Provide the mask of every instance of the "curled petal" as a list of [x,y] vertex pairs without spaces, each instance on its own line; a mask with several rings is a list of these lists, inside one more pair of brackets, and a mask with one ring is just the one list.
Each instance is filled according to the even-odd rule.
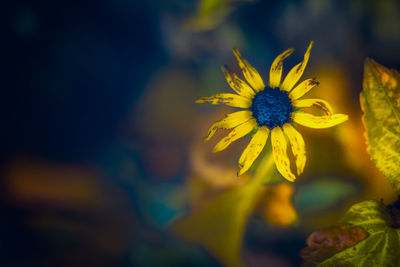
[[332,115],[333,112],[331,107],[329,103],[327,101],[320,99],[304,99],[300,100],[296,100],[292,101],[292,105],[293,107],[302,108],[310,107],[314,106],[321,109],[327,116]]
[[269,133],[269,129],[267,127],[263,126],[255,133],[250,142],[243,152],[239,160],[239,166],[240,170],[238,174],[238,175],[242,175],[244,173],[248,170],[259,155],[263,149],[268,138]]
[[274,160],[278,170],[284,178],[285,178],[289,181],[293,182],[296,178],[292,172],[291,173],[290,165],[290,161],[287,154],[287,142],[282,130],[279,126],[274,128],[273,128],[271,132],[271,141],[273,152]]
[[233,113],[227,114],[225,118],[212,124],[208,131],[207,135],[204,139],[205,142],[209,140],[219,128],[231,129],[251,119],[252,117],[252,112],[248,110],[244,110],[242,111],[238,111]]
[[305,144],[304,140],[302,136],[291,124],[287,123],[286,122],[283,126],[283,130],[287,137],[288,137],[290,145],[291,145],[292,152],[295,158],[296,162],[297,175],[299,175],[303,172],[306,162],[306,157]]
[[244,76],[247,81],[252,87],[256,92],[263,90],[265,87],[264,83],[260,75],[257,70],[253,67],[244,59],[242,57],[240,53],[237,49],[233,49],[233,52],[238,60],[239,66],[242,70]]
[[224,72],[225,76],[226,79],[231,88],[238,94],[244,97],[250,98],[250,99],[254,96],[255,92],[253,90],[247,83],[242,80],[234,73],[228,68],[226,67],[222,67],[222,71]]
[[279,87],[281,80],[282,73],[282,69],[283,63],[282,65],[283,60],[292,54],[294,50],[293,48],[292,48],[285,51],[276,57],[271,66],[270,71],[269,85],[272,89],[273,88]]
[[209,97],[202,97],[194,102],[199,103],[208,103],[216,105],[219,104],[223,104],[234,107],[243,108],[249,108],[251,105],[251,100],[245,97],[240,96],[235,94],[227,93],[218,93],[220,94],[216,94]]
[[319,85],[319,82],[314,79],[307,79],[302,82],[297,86],[289,93],[289,97],[293,100],[295,100],[301,97],[313,88],[314,86]]
[[311,114],[299,112],[293,112],[292,115],[292,120],[297,123],[304,126],[311,128],[328,128],[339,124],[347,120],[348,116],[344,114],[336,114],[324,116],[315,116]]
[[255,119],[252,119],[248,121],[242,124],[241,124],[232,130],[229,134],[216,144],[216,145],[213,150],[214,153],[223,150],[231,144],[231,143],[244,136],[251,132],[257,124]]
[[310,55],[311,50],[313,45],[313,41],[311,41],[307,49],[302,62],[298,64],[290,70],[288,74],[282,84],[281,89],[285,91],[290,91],[300,78],[302,75],[308,62]]

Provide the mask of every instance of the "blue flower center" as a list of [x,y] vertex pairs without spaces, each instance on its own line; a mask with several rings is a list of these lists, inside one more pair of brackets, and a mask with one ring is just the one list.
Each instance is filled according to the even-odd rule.
[[264,90],[257,93],[254,97],[250,109],[259,126],[267,126],[270,130],[277,126],[283,126],[283,124],[291,122],[291,113],[293,112],[293,108],[289,97],[288,92],[279,90],[278,88],[274,89],[267,86]]

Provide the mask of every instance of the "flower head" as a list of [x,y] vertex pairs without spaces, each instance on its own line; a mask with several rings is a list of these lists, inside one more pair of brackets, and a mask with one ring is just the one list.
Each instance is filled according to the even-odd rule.
[[[244,109],[233,113],[227,114],[225,118],[212,124],[204,141],[209,140],[219,128],[234,129],[214,147],[213,152],[221,151],[238,139],[250,133],[254,133],[250,142],[243,152],[239,160],[239,176],[248,170],[261,152],[270,136],[274,160],[278,170],[288,181],[294,181],[296,177],[292,172],[290,166],[290,161],[287,154],[287,148],[290,144],[295,161],[298,176],[302,173],[306,162],[305,144],[302,136],[293,125],[294,122],[310,128],[326,128],[334,126],[347,120],[348,116],[344,114],[332,114],[332,109],[328,102],[321,99],[298,99],[319,83],[314,79],[307,79],[295,86],[302,75],[309,59],[313,42],[311,42],[306,51],[303,61],[291,69],[283,81],[281,82],[283,60],[295,50],[291,49],[286,50],[273,61],[270,71],[267,87],[260,75],[241,55],[237,49],[233,50],[247,83],[226,67],[221,67],[230,86],[237,93],[222,93],[198,99],[196,103],[223,104]],[[313,106],[320,108],[326,114],[322,116],[316,116],[305,112],[301,109]]]

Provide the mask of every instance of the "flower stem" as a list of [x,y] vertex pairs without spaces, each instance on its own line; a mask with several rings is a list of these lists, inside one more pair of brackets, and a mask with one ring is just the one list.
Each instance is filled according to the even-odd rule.
[[274,170],[274,160],[273,158],[271,146],[268,146],[261,161],[258,165],[255,171],[255,173],[253,178],[253,182],[258,184],[259,183],[268,183],[269,179],[269,178],[273,179],[272,173]]

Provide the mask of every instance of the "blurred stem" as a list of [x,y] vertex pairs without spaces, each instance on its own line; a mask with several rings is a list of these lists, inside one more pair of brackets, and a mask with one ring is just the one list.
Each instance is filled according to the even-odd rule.
[[267,147],[263,157],[261,161],[258,165],[255,171],[255,173],[253,179],[255,183],[267,183],[269,182],[269,178],[273,179],[273,175],[272,174],[274,170],[274,161],[272,153],[272,149],[270,145]]
[[[261,195],[263,183],[271,178],[271,176],[273,180],[274,165],[274,161],[271,146],[268,146],[263,157],[258,165],[256,169],[252,180],[243,187],[235,190],[240,190],[245,198],[239,202],[241,203],[237,203],[236,207],[243,205],[243,216],[244,220],[242,221],[240,227],[239,225],[240,232],[237,251],[239,251],[242,243],[242,237],[246,223],[247,223],[247,219],[253,212]],[[226,265],[230,267],[241,267],[245,266],[244,262],[241,259],[240,261],[230,262],[226,262]]]
[[243,238],[248,218],[253,214],[262,194],[263,182],[272,178],[275,170],[273,157],[271,152],[271,148],[266,147],[266,153],[261,157],[258,165],[255,169],[254,176],[250,181],[243,185],[228,189],[205,203],[203,207],[175,224],[174,231],[186,239],[197,243],[203,246],[218,259],[220,260],[223,266],[232,267],[242,267],[247,266],[241,257]]

